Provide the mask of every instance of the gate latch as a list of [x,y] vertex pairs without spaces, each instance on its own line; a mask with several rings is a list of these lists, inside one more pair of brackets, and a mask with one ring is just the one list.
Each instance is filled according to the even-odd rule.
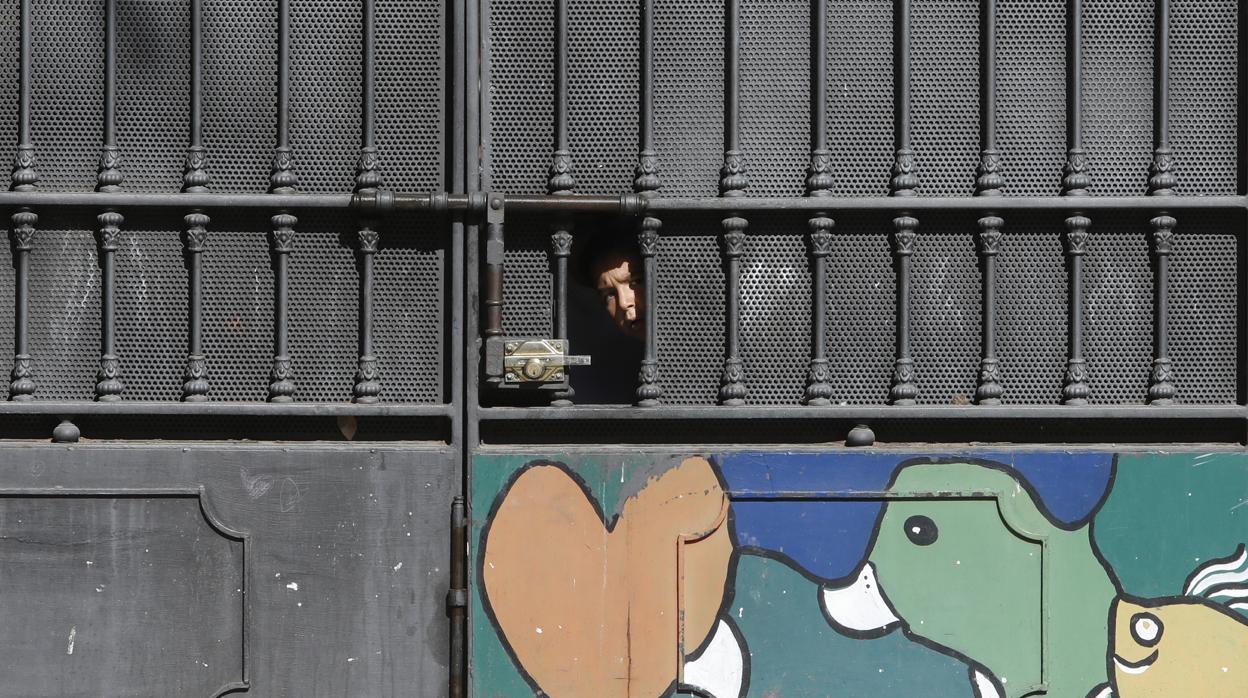
[[591,356],[567,355],[568,342],[562,339],[526,338],[491,338],[486,344],[486,372],[488,376],[501,378],[501,387],[543,387],[566,386],[568,378],[567,367],[591,365]]

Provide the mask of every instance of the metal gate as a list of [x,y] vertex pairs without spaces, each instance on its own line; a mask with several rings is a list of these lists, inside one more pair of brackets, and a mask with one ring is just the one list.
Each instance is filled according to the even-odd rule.
[[[11,264],[1,266],[0,343],[15,349],[0,418],[0,541],[9,668],[0,673],[0,695],[713,695],[948,695],[1132,695],[1111,661],[1144,662],[1115,640],[1113,607],[1171,623],[1173,607],[1194,605],[1240,624],[1234,586],[1191,587],[1248,545],[1245,355],[1246,103],[1243,9],[1233,0],[636,0],[266,0],[0,0],[0,117],[14,161],[0,204],[10,221]],[[989,578],[1018,572],[1017,653],[1003,657],[995,629],[960,622],[929,633],[919,626],[934,603],[954,610],[990,596],[984,588],[932,573],[933,589],[970,590],[969,598],[909,598],[896,578],[926,578],[881,537],[901,513],[910,543],[925,550],[963,524],[978,532],[987,506],[1009,542],[997,551],[1015,567],[974,567]],[[583,273],[591,244],[624,239],[636,255],[646,306],[637,342],[616,333]],[[862,573],[888,591],[882,625],[837,620],[837,603]],[[611,561],[614,532],[626,540],[676,546],[670,565]],[[593,572],[603,598],[586,600],[566,588],[570,570]],[[662,509],[664,483],[702,493],[684,513]],[[1097,592],[1078,614],[1068,592],[1040,593],[1072,578]],[[1200,632],[1244,648],[1239,626],[1203,625]],[[616,636],[634,621],[649,624],[646,643]],[[533,599],[581,612],[566,624]],[[1156,548],[1106,533],[1137,528]],[[669,521],[649,539],[631,521]],[[823,600],[801,608],[764,592]]]

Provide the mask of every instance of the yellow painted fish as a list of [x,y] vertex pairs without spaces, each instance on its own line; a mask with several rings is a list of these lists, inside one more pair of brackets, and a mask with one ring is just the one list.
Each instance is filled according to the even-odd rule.
[[1168,698],[1186,696],[1205,698],[1243,698],[1248,696],[1248,618],[1237,611],[1248,610],[1248,553],[1242,545],[1235,556],[1209,562],[1189,578],[1182,596],[1146,600],[1118,598],[1111,609],[1112,629],[1108,662],[1116,698]]

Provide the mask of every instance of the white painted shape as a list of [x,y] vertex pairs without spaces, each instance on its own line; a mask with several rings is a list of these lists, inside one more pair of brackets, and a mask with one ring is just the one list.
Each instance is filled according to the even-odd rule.
[[981,672],[976,669],[973,674],[973,681],[979,698],[1001,698],[996,686],[992,680]]
[[1198,571],[1185,591],[1185,595],[1201,595],[1205,590],[1218,585],[1248,582],[1248,546],[1240,551],[1240,554],[1233,560],[1228,562],[1209,565]]
[[72,655],[74,651],[75,642],[76,636],[76,626],[72,626],[68,636],[67,655]]
[[872,564],[868,561],[858,572],[853,583],[847,586],[835,589],[825,587],[820,594],[820,601],[826,614],[841,626],[858,631],[866,631],[883,629],[900,622],[884,599]]
[[1127,665],[1115,655],[1113,658],[1113,662],[1118,670],[1131,675],[1139,675],[1144,673],[1151,667],[1152,662],[1140,666],[1132,667]]
[[741,691],[744,674],[744,662],[743,651],[727,622],[721,619],[718,622],[711,640],[701,655],[695,660],[686,662],[684,666],[684,679],[683,686],[695,689],[715,698],[737,698]]

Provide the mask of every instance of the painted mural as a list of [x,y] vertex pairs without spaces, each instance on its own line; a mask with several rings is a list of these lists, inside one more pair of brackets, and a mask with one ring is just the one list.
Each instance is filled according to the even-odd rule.
[[474,696],[542,695],[563,698],[859,696],[1010,698],[1039,695],[1083,698],[1189,696],[1248,697],[1248,453],[973,452],[932,454],[839,451],[820,453],[649,453],[477,456],[473,463],[472,683]]

